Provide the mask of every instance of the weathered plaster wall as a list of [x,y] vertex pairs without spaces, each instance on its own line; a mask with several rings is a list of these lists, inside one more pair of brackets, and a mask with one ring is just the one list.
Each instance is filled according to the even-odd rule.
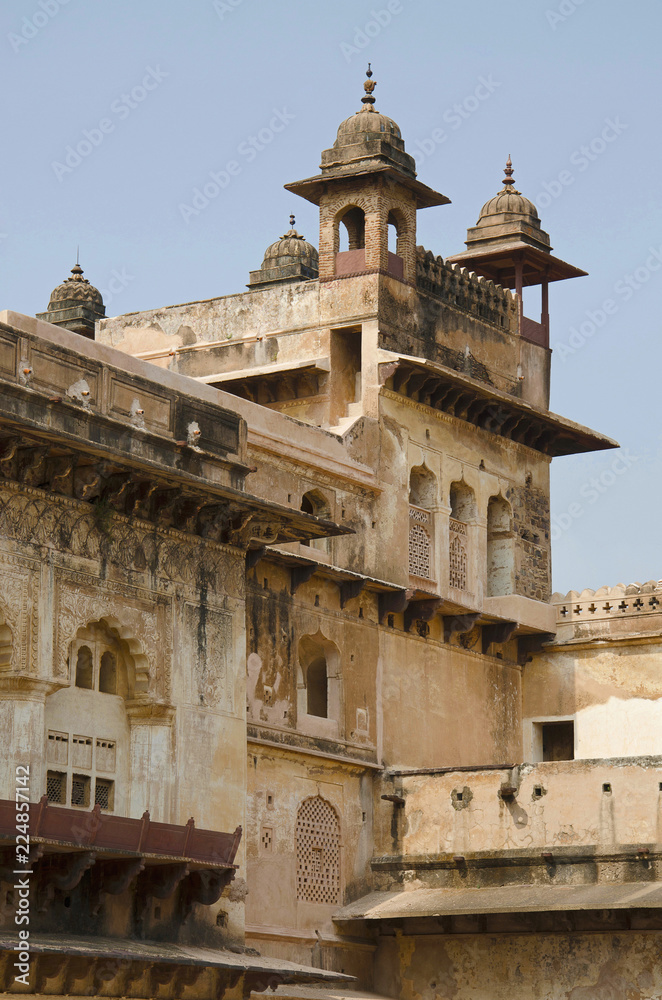
[[[660,678],[662,659],[662,644],[653,637],[629,644],[622,639],[612,642],[603,640],[597,645],[558,645],[537,654],[524,672],[523,703],[525,754],[530,755],[532,727],[536,720],[553,720],[555,716],[575,719],[575,757],[582,758],[629,756],[659,753],[662,728],[662,682]],[[634,630],[640,626],[633,621]]]
[[376,963],[377,973],[375,988],[387,995],[398,996],[406,1000],[560,1000],[658,1000],[662,995],[662,946],[659,932],[642,932],[574,934],[482,935],[441,936],[437,934],[413,937],[401,935],[380,937]]
[[[348,762],[341,763],[301,753],[291,754],[284,748],[268,747],[249,740],[247,800],[247,868],[250,890],[246,899],[246,939],[263,953],[359,975],[364,981],[370,976],[372,951],[339,938],[332,923],[332,914],[348,895],[358,896],[365,887],[372,847],[372,779],[370,774]],[[296,824],[299,809],[306,800],[319,796],[332,807],[338,818],[340,834],[340,884],[336,903],[315,903],[298,898]]]
[[[380,824],[375,854],[399,853],[413,858],[474,852],[517,850],[539,852],[545,849],[591,845],[606,848],[618,844],[654,844],[662,841],[662,757],[626,758],[621,760],[548,762],[535,765],[525,764],[493,771],[453,771],[446,773],[393,776],[393,786],[405,799],[405,806],[398,809],[399,834],[397,849],[393,844],[390,818],[378,813]],[[437,877],[455,879],[455,885],[463,882],[454,871]],[[504,798],[500,790],[505,786],[514,788],[514,793]],[[514,873],[510,876],[517,881],[521,876]]]

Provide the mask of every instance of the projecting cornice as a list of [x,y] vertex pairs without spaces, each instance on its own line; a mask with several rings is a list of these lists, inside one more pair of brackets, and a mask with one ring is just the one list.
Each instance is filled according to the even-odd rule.
[[517,442],[551,457],[616,448],[619,444],[612,439],[549,411],[540,409],[464,374],[431,361],[410,356],[381,352],[386,359],[379,364],[379,384],[396,395],[467,422],[483,430]]

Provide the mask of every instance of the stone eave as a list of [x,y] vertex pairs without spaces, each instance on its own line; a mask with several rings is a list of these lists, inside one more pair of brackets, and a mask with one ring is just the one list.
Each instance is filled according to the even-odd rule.
[[586,427],[546,410],[540,409],[469,376],[432,361],[381,350],[379,368],[381,389],[391,390],[395,394],[467,422],[486,431],[505,437],[552,457],[620,447],[617,442]]
[[[148,432],[134,430],[106,415],[87,410],[61,398],[51,399],[24,387],[0,382],[0,443],[4,478],[79,500],[104,501],[118,513],[135,514],[140,491],[154,494],[148,511],[142,513],[143,519],[161,521],[168,526],[200,534],[200,514],[225,511],[230,519],[220,540],[251,547],[259,537],[281,542],[354,533],[348,528],[259,497],[204,476],[204,450]],[[37,472],[19,458],[29,451],[43,464],[43,472]],[[243,476],[252,470],[235,462],[225,463]],[[39,481],[29,481],[26,476],[38,475]],[[140,451],[133,446],[140,442]]]
[[252,367],[252,368],[231,370],[209,375],[199,376],[194,376],[195,380],[207,384],[213,385],[224,382],[258,378],[266,375],[279,374],[284,374],[306,370],[313,370],[326,373],[330,372],[330,361],[328,357],[322,357],[284,362]]
[[390,166],[378,163],[366,169],[346,170],[336,170],[284,185],[285,189],[300,196],[316,205],[320,204],[320,199],[325,190],[327,184],[343,180],[370,179],[380,175],[392,183],[396,183],[412,191],[416,199],[418,208],[433,207],[452,203],[448,197],[432,189],[418,180],[407,175]]
[[[75,994],[83,996],[108,995],[129,998],[159,997],[163,1000],[178,1000],[187,988],[194,988],[193,996],[201,1000],[216,1000],[230,990],[233,996],[248,997],[252,990],[262,991],[281,983],[353,983],[355,978],[344,974],[313,968],[278,958],[263,957],[249,949],[204,947],[177,943],[91,936],[30,932],[29,986],[20,990],[22,995],[40,994],[60,997],[74,992],[69,984],[76,982]],[[0,974],[7,986],[14,985],[15,965],[19,948],[18,933],[4,932],[0,936]]]
[[467,268],[498,284],[511,289],[515,288],[515,259],[521,256],[523,265],[523,286],[539,284],[544,277],[551,282],[575,277],[586,276],[588,272],[582,270],[525,241],[517,239],[482,244],[472,243],[469,249],[447,257],[447,261]]
[[[538,883],[505,885],[476,888],[417,888],[392,892],[384,891],[374,892],[342,908],[332,917],[336,924],[355,920],[376,921],[388,921],[412,918],[435,918],[447,916],[536,912],[646,908],[662,909],[662,883],[642,880],[618,884],[610,883],[547,885]],[[457,863],[450,859],[450,866],[457,868]]]

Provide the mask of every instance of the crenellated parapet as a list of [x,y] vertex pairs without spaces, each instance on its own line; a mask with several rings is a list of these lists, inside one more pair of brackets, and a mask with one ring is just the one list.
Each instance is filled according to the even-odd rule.
[[474,317],[513,333],[517,333],[517,297],[509,290],[459,265],[450,263],[421,246],[416,247],[416,284],[419,289],[441,299],[451,306],[468,312]]
[[595,621],[613,621],[627,618],[660,615],[662,611],[662,581],[652,580],[644,583],[635,582],[627,585],[620,583],[612,587],[604,586],[595,590],[588,588],[580,592],[573,590],[564,595],[557,592],[552,597],[552,603],[557,607],[558,623],[587,625]]

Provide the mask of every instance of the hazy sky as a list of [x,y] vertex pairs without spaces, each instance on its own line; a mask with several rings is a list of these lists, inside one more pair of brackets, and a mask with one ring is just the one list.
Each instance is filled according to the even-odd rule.
[[[332,145],[338,123],[359,107],[366,61],[373,64],[378,109],[397,120],[422,181],[450,196],[452,205],[419,212],[418,242],[444,256],[459,250],[483,203],[499,190],[505,158],[511,152],[518,188],[536,203],[557,255],[590,272],[588,277],[552,285],[553,410],[619,439],[624,450],[554,460],[553,473],[554,587],[562,591],[662,577],[662,531],[657,494],[662,482],[658,385],[662,360],[661,330],[662,212],[659,43],[662,36],[662,4],[657,0],[475,0],[384,0],[278,3],[261,0],[4,0],[0,8],[0,84],[4,98],[0,199],[0,307],[30,314],[45,310],[51,289],[68,275],[79,245],[86,276],[103,291],[109,315],[237,292],[260,263],[265,247],[287,229],[289,212],[296,213],[298,230],[317,243],[316,207],[284,191],[282,184],[317,173],[321,150]],[[223,189],[207,200],[194,194],[210,183],[213,172]]]

